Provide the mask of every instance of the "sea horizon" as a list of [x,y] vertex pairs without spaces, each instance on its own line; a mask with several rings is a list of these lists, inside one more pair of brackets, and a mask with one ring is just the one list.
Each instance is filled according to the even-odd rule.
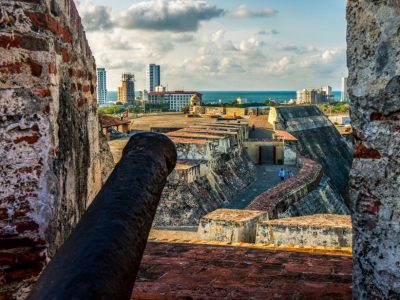
[[[287,102],[293,99],[296,99],[297,95],[295,90],[281,91],[224,91],[197,91],[203,95],[202,99],[204,103],[228,103],[233,101],[240,97],[246,99],[249,103],[264,102],[268,100],[271,100],[282,103]],[[108,91],[107,98],[107,102],[115,101],[117,97],[117,91]],[[334,96],[335,100],[339,101],[341,97],[341,91],[331,91]],[[137,97],[139,94],[137,91]]]

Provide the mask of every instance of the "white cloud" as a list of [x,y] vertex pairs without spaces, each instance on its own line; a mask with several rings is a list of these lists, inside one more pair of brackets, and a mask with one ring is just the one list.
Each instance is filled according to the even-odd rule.
[[83,24],[86,31],[95,31],[108,30],[113,28],[114,26],[112,19],[112,12],[111,8],[105,6],[99,5],[95,5],[90,1],[84,0],[82,1],[77,1],[78,9],[79,9]]
[[288,71],[291,64],[292,66],[293,62],[289,57],[285,56],[286,57],[283,57],[277,61],[273,61],[273,62],[267,64],[267,66],[265,70],[269,73],[277,74],[281,74]]
[[265,8],[257,11],[253,11],[246,5],[240,5],[233,14],[234,17],[241,18],[265,18],[277,16],[278,12],[276,9],[270,8]]
[[140,29],[160,31],[187,32],[196,32],[199,28],[201,22],[220,17],[224,14],[224,10],[217,7],[216,5],[210,4],[204,1],[192,0],[151,0],[139,2],[133,5],[119,16],[119,26],[128,29]]

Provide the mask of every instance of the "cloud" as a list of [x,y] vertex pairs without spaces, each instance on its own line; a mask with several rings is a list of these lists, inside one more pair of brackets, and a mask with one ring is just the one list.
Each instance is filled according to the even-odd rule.
[[279,31],[275,29],[270,29],[272,30],[261,30],[257,33],[260,35],[278,35],[279,33]]
[[290,44],[288,45],[284,45],[278,46],[275,48],[279,51],[290,52],[294,52],[298,54],[316,53],[320,51],[319,49],[313,46],[306,46],[308,47],[302,46],[298,46],[294,44]]
[[241,18],[265,18],[277,16],[278,12],[276,9],[270,8],[265,8],[258,11],[252,11],[249,9],[247,5],[240,5],[233,14],[234,17]]
[[186,43],[194,41],[195,39],[194,35],[186,33],[173,33],[170,35],[170,39],[175,42],[180,43]]
[[283,57],[277,61],[275,61],[267,65],[266,70],[267,72],[275,74],[281,74],[287,72],[290,66],[291,65],[295,63],[289,57],[285,56],[286,57]]
[[78,1],[77,3],[85,30],[88,31],[99,31],[112,29],[114,26],[112,19],[111,8],[105,6],[99,5],[95,5],[89,1]]
[[126,11],[121,14],[118,19],[118,25],[126,29],[138,29],[158,31],[187,32],[195,32],[199,29],[201,21],[205,21],[220,17],[226,12],[222,9],[218,8],[216,5],[210,4],[204,1],[192,0],[151,0],[139,2],[133,5]]

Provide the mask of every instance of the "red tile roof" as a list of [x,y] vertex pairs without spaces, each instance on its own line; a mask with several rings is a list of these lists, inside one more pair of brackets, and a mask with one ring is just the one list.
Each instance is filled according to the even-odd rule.
[[115,126],[124,125],[130,125],[132,121],[128,120],[121,120],[108,116],[100,114],[98,115],[100,123],[102,127],[103,128],[107,128]]

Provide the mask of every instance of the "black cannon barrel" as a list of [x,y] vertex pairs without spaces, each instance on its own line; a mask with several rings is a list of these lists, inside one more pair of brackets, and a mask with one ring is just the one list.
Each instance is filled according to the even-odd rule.
[[142,133],[132,137],[123,152],[122,158],[104,186],[83,216],[77,226],[61,248],[45,269],[27,299],[69,299],[130,299],[137,273],[160,198],[168,176],[175,166],[177,157],[175,145],[166,136],[150,133]]

